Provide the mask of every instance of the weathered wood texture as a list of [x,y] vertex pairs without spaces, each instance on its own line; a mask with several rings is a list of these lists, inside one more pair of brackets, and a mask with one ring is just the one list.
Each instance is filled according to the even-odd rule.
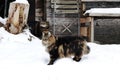
[[80,24],[81,22],[80,30],[80,34],[81,36],[85,36],[89,39],[86,40],[91,41],[92,41],[92,37],[91,33],[93,32],[91,28],[93,27],[89,26],[93,23],[91,23],[92,19],[91,17],[82,17],[84,18],[80,18]]
[[79,7],[80,5],[80,1],[78,0],[55,0],[57,1],[51,0],[51,5],[52,3],[51,7],[54,8],[54,12],[59,14],[63,13],[67,14],[65,13],[79,13],[79,10],[77,10],[81,7]]
[[[86,36],[86,37],[88,40],[89,42],[91,39],[91,30],[90,32],[91,28],[88,24],[92,24],[89,22],[91,22],[91,18],[87,17],[88,18],[80,18],[80,16],[82,17],[83,12],[84,14],[85,5],[83,4],[82,6],[80,2],[78,5],[78,0],[55,0],[57,2],[53,2],[55,1],[53,0],[47,0],[46,4],[46,8],[47,20],[50,24],[50,30],[57,36],[77,36],[75,35],[80,36]],[[80,11],[80,13],[78,9],[82,9],[83,11],[84,12]],[[55,3],[57,4],[54,4]]]
[[80,0],[83,2],[120,2],[120,0]]
[[[99,2],[101,1],[104,2],[102,1],[107,2],[120,2],[120,0],[80,0],[83,2]],[[71,0],[71,2],[74,1],[76,0]],[[54,0],[50,0],[53,1],[54,1]],[[65,0],[60,0],[63,1]],[[56,0],[57,1],[59,0]]]
[[[120,18],[114,17],[108,17],[110,18],[106,17],[95,17],[94,22],[94,41],[97,42],[104,44],[117,44],[119,43],[120,45],[120,36],[119,38],[120,32]],[[119,2],[120,0],[117,2],[112,1],[114,2],[103,2],[105,1],[101,2],[100,1],[98,2],[87,2],[85,3],[86,7],[87,10],[93,8],[120,8],[120,2]]]
[[44,20],[46,15],[44,14],[47,14],[43,11],[47,10],[45,8],[45,0],[34,0],[36,1],[35,4],[35,21],[39,21],[37,22]]
[[78,35],[80,30],[78,29],[80,28],[79,23],[79,10],[77,9],[81,8],[79,6],[81,5],[77,5],[80,3],[76,2],[79,0],[54,0],[56,1],[52,0],[47,0],[46,5],[47,10],[46,11],[47,17],[47,21],[51,22],[50,23],[50,30],[57,36],[61,36],[72,35],[70,36]]
[[[111,18],[111,19],[114,19],[114,18],[120,18],[120,13],[119,13],[119,10],[118,7],[116,7],[117,5],[115,5],[115,7],[111,6],[110,7],[107,7],[105,4],[110,4],[114,2],[115,3],[119,4],[120,2],[119,0],[115,0],[113,1],[113,0],[99,0],[99,1],[98,0],[84,0],[85,2],[89,2],[90,1],[93,2],[93,4],[95,4],[96,5],[96,3],[98,4],[99,3],[99,5],[98,8],[95,7],[95,6],[91,6],[94,7],[94,9],[98,9],[99,10],[99,12],[97,13],[96,12],[94,13],[93,12],[86,15],[87,18],[88,16],[91,17],[92,20],[91,21],[90,23],[92,23],[90,24],[90,38],[91,38],[91,41],[94,41],[94,35],[95,33],[94,33],[94,23],[96,22],[94,21],[94,17],[97,17],[97,18]],[[104,5],[101,6],[101,4],[100,3],[104,4]],[[90,9],[90,8],[87,8],[88,6],[86,6],[87,9]],[[103,9],[100,9],[100,8],[103,8]],[[110,11],[113,10],[113,12]],[[103,32],[102,30],[101,32]],[[110,10],[111,7],[111,10]],[[112,2],[110,3],[110,2]],[[104,11],[103,10],[104,9]],[[102,11],[100,12],[100,11]],[[101,12],[103,12],[101,13]],[[106,12],[104,13],[104,12]],[[88,3],[87,3],[88,4]],[[91,4],[91,3],[90,4]],[[85,10],[86,11],[86,10]],[[95,10],[94,10],[95,11]],[[100,12],[100,13],[99,12]],[[108,25],[109,25],[109,24]]]
[[[95,26],[95,29],[96,30],[90,31],[91,27],[84,25],[90,22],[91,21],[87,20],[89,22],[85,23],[86,21],[86,19],[82,20],[85,24],[81,24],[83,25],[80,27],[85,28],[87,29],[81,29],[81,32],[83,32],[85,31],[84,36],[85,35],[88,34],[87,36],[91,36],[91,32],[92,33],[94,33],[95,38],[95,40],[100,42],[101,43],[120,43],[120,36],[119,38],[120,32],[120,27],[119,29],[120,23],[119,24],[120,20],[118,19],[103,19],[103,18],[101,19],[95,18],[94,22],[95,24],[92,23],[93,26]],[[115,8],[120,7],[120,0],[83,0],[81,1],[86,4],[83,4],[84,7],[83,12],[91,8]],[[46,4],[43,5],[48,9],[44,12],[47,16],[46,17],[50,24],[50,29],[53,33],[53,22],[51,6],[51,0],[46,0]],[[59,18],[72,17],[70,20],[76,16],[74,15],[55,15]],[[61,28],[65,28],[62,26],[58,26],[57,30],[59,31],[59,32],[58,31],[59,35],[60,33]],[[40,1],[40,5],[39,3],[36,3],[40,6],[42,5],[44,0],[42,1],[43,0],[38,0]],[[74,30],[74,28],[75,27],[76,28],[75,26],[73,27],[72,26],[70,30]],[[43,7],[39,7],[39,9],[44,9]],[[68,32],[67,32],[65,33],[72,34]],[[59,19],[57,20],[58,22],[59,20]],[[61,20],[63,21],[64,20],[60,19]],[[88,29],[88,32],[85,32],[87,31]],[[80,22],[82,23],[81,20]],[[94,31],[95,31],[95,33],[93,32]],[[61,0],[63,1],[65,0]],[[44,16],[43,14],[42,16]],[[60,27],[60,30],[59,29]],[[83,35],[82,33],[81,34]]]
[[11,33],[16,34],[20,33],[27,23],[29,8],[29,4],[17,3],[14,2],[10,3],[10,5],[8,17],[7,22],[5,26],[5,29]]

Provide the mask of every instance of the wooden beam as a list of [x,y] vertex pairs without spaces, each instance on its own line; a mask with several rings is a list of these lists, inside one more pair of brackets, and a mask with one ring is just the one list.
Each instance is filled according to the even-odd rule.
[[52,6],[52,8],[70,8],[68,9],[73,8],[78,8],[78,6],[76,5],[61,5],[57,4],[59,5]]
[[87,31],[88,27],[80,27],[80,35],[83,36],[88,36],[88,31],[87,33],[88,29]]
[[82,2],[120,2],[120,0],[82,0]]
[[57,1],[51,0],[51,3],[62,4],[77,4],[76,0],[71,1],[71,0],[70,1],[60,0],[55,0]]
[[67,14],[72,13],[78,13],[78,10],[57,10],[56,8],[55,12],[58,14],[64,14],[62,13],[66,14],[69,13]]
[[91,17],[87,17],[83,18],[80,18],[80,23],[84,23],[91,22],[92,18],[91,20]]
[[90,13],[89,16],[98,17],[120,17],[120,14],[115,13],[115,14],[110,13],[112,14],[108,13],[109,14],[100,13]]
[[[120,0],[80,0],[83,2],[120,2]],[[51,3],[58,2],[66,2],[64,3],[70,2],[70,3],[75,1],[77,0],[51,0]]]
[[89,31],[89,36],[90,40],[88,41],[93,42],[94,42],[94,17],[91,17],[91,25]]

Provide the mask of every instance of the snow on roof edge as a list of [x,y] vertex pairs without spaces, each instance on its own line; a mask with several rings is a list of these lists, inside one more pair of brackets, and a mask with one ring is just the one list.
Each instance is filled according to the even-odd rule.
[[120,8],[92,8],[88,10],[86,10],[85,14],[88,13],[119,13],[120,15]]

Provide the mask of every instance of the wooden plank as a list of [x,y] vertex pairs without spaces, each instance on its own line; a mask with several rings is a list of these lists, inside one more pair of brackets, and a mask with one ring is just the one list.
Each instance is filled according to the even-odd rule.
[[[80,0],[83,2],[120,2],[120,0]],[[56,1],[56,2],[59,1],[61,0],[58,0],[51,0],[51,3],[54,3]],[[77,1],[75,0],[62,0],[60,1],[65,1],[67,2],[68,1]]]
[[120,2],[120,0],[82,0],[82,2]]
[[94,17],[92,17],[91,25],[89,29],[89,35],[88,33],[90,40],[88,41],[93,42],[94,42]]
[[75,5],[60,5],[58,4],[54,6],[53,5],[50,7],[55,8],[77,8],[79,6]]
[[88,36],[88,32],[86,31],[88,31],[88,27],[80,27],[80,36]]
[[114,13],[115,14],[110,13],[106,14],[108,13],[89,13],[89,16],[98,17],[120,17],[120,14]]
[[55,0],[51,0],[51,3],[62,4],[77,4],[77,1],[76,0],[74,1],[75,0],[70,1],[60,0],[53,1]]
[[91,17],[86,17],[84,18],[80,18],[80,23],[92,22],[90,21],[92,20]]
[[54,11],[58,14],[69,13],[78,13],[78,10],[56,10]]

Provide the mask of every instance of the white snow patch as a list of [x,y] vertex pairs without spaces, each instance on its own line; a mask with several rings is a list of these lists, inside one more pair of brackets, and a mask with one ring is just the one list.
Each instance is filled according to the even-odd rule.
[[6,19],[7,21],[6,17],[4,20],[1,16],[0,18],[0,22],[3,24],[6,24]]
[[89,13],[90,16],[119,16],[120,14],[120,8],[92,8],[88,10],[85,10],[87,11],[83,14],[85,14]]
[[86,13],[108,13],[111,14],[109,13],[115,14],[116,13],[120,14],[120,8],[93,8],[91,9],[86,11]]
[[16,0],[15,3],[23,3],[28,4],[28,1],[26,0]]

